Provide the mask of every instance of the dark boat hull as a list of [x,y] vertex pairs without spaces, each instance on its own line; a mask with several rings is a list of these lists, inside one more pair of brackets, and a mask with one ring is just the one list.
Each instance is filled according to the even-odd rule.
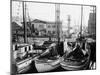
[[[80,53],[80,52],[77,52],[75,51],[76,53],[74,54],[75,57],[78,55],[79,58],[77,59],[77,58],[73,58],[73,57],[71,58],[68,57],[69,53],[68,52],[65,55],[62,56],[64,57],[64,61],[60,63],[62,68],[64,68],[65,70],[84,70],[84,69],[87,69],[88,66],[89,66],[89,62],[90,62],[90,54],[91,54],[90,48],[85,47],[86,50],[88,51],[86,52],[88,54],[84,55],[84,57],[83,56],[79,57],[79,55],[81,55],[81,54],[79,54],[79,55],[77,53]],[[86,45],[87,46],[87,45]],[[72,54],[73,54],[73,53]],[[75,54],[76,54],[76,55]]]
[[89,58],[88,60],[82,63],[81,64],[81,65],[69,64],[65,64],[70,62],[64,62],[64,61],[60,63],[62,68],[64,68],[66,70],[83,70],[88,68],[89,62]]

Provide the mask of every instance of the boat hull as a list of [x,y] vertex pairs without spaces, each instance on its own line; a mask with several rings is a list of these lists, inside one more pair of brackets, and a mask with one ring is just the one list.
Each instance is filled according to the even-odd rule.
[[[80,65],[65,65],[65,62],[60,63],[62,68],[64,68],[66,70],[83,70],[87,69],[89,64],[89,60],[87,60],[84,64]],[[67,62],[66,61],[66,63],[67,63]]]
[[57,61],[47,62],[43,63],[38,61],[35,61],[35,66],[38,72],[45,72],[53,70],[60,66],[60,60],[55,60]]
[[17,66],[17,73],[23,73],[29,70],[31,66],[32,61],[31,58],[28,58],[16,64]]
[[[82,50],[82,52],[79,52],[79,51],[74,51],[74,53],[72,53],[73,56],[69,58],[68,55],[70,54],[67,52],[65,53],[65,55],[62,56],[64,57],[64,61],[60,63],[61,67],[64,68],[65,70],[84,70],[88,68],[90,62],[90,54],[91,54],[91,50],[90,50],[90,47],[89,44],[87,42],[85,44],[83,47],[85,47],[85,49],[83,48],[84,50]],[[83,52],[84,57],[83,56],[81,56]],[[76,56],[76,58],[72,58]],[[80,57],[79,56],[80,55]],[[79,55],[78,55],[79,54]],[[77,55],[78,55],[78,56]]]

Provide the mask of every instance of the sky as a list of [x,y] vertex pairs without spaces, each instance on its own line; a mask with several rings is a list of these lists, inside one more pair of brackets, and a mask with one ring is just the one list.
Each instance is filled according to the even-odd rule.
[[[55,4],[42,3],[38,3],[28,2],[26,4],[26,11],[28,15],[29,13],[30,18],[33,19],[38,19],[46,21],[53,21],[54,23],[55,19]],[[67,18],[68,20],[68,16],[69,14],[71,19],[70,26],[73,26],[71,27],[78,25],[76,26],[80,26],[81,25],[81,6],[73,5],[65,5],[61,4],[60,7],[60,19],[62,22],[63,30],[67,30],[66,29],[68,23]],[[22,2],[13,2],[12,5],[12,16],[18,16],[22,18],[23,15],[21,14],[23,13],[22,10]],[[82,23],[85,27],[86,26],[88,25],[89,13],[91,12],[92,8],[89,6],[83,6],[83,18],[82,22],[84,23]]]

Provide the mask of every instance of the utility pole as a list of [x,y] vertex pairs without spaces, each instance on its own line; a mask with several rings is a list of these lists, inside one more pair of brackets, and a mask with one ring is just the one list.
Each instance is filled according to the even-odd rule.
[[27,29],[26,24],[27,26],[26,17],[26,4],[23,0],[22,4],[23,8],[23,19],[24,31],[24,43],[27,43]]

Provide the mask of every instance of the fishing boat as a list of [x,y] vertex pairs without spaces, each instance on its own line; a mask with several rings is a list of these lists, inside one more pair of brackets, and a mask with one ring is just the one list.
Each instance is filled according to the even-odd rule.
[[35,45],[41,46],[42,44],[43,46],[44,41],[40,40],[34,40]]
[[55,52],[57,51],[55,51],[56,47],[55,49],[56,45],[55,43],[52,43],[46,50],[45,52],[41,54],[39,58],[35,60],[35,66],[38,72],[45,72],[53,70],[60,66],[61,58],[58,56],[57,55]]
[[[89,47],[88,42],[83,42],[83,44],[82,48],[80,48],[77,46],[78,47],[74,49],[76,50],[72,50],[68,52],[67,50],[66,53],[63,55],[64,61],[60,63],[63,69],[64,68],[66,70],[83,70],[87,68],[89,64],[89,61],[91,52]],[[66,46],[68,47],[70,46]],[[67,48],[69,49],[71,48]]]
[[28,58],[27,58],[21,61],[16,63],[17,71],[18,75],[19,74],[26,72],[31,68],[32,58],[30,57]]
[[[30,65],[32,61],[32,59],[31,61],[32,57],[30,57],[28,53],[29,49],[29,47],[32,47],[31,45],[25,44],[15,44],[17,45],[13,45],[13,53],[15,62],[14,66],[16,67],[13,69],[16,69],[16,72],[19,73],[23,73],[29,70],[31,66]],[[32,48],[30,48],[30,49],[31,49]]]
[[[43,55],[47,53],[47,51],[41,52],[38,50],[42,50],[45,48],[39,48],[39,45],[37,50],[37,47],[34,47],[34,44],[30,45],[29,43],[28,45],[26,44],[24,45],[20,45],[16,48],[19,49],[17,51],[16,64],[17,69],[17,73],[20,74],[27,72],[31,67],[31,64],[34,59],[40,57],[40,53],[42,55],[43,53]],[[34,49],[35,49],[35,50],[34,51]]]
[[38,72],[45,72],[53,70],[60,66],[59,61],[60,63],[60,59],[58,58],[54,59],[56,60],[49,59],[45,59],[39,60],[39,59],[35,61],[35,66]]
[[[78,35],[78,38],[76,38],[76,41],[71,43],[71,42],[66,43],[66,47],[67,46],[65,54],[63,56],[64,59],[63,62],[60,63],[62,68],[64,68],[66,70],[82,70],[87,69],[88,65],[89,67],[90,57],[91,53],[90,46],[85,37],[82,36],[82,25],[83,11],[83,6],[81,6],[81,22],[80,31]],[[75,45],[72,44],[75,43]]]

